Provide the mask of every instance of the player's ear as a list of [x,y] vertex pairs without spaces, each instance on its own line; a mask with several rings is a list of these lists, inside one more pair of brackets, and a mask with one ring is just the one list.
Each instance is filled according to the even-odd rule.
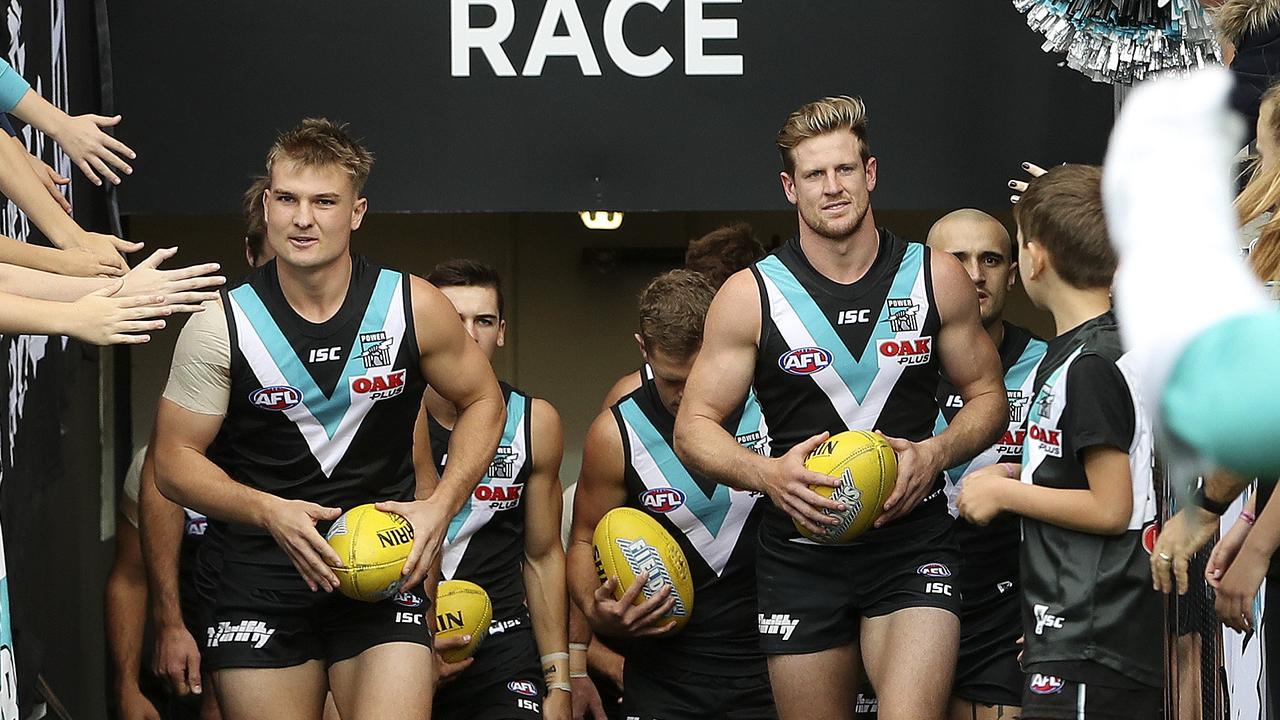
[[1016,286],[1017,282],[1019,269],[1018,268],[1018,261],[1015,260],[1011,263],[1009,277],[1007,285],[1009,290],[1011,290]]
[[506,319],[500,319],[498,323],[497,343],[497,347],[501,348],[505,346],[505,332],[507,325]]
[[784,193],[789,202],[793,205],[797,203],[797,198],[794,181],[791,175],[787,171],[780,172],[780,179]]
[[363,218],[367,209],[367,198],[361,197],[354,202],[352,211],[351,228],[352,231],[358,230],[362,223]]
[[865,162],[866,185],[868,192],[874,191],[877,183],[877,179],[878,165],[875,157],[868,157]]
[[633,336],[637,343],[643,357],[646,362],[648,361],[648,352],[643,337],[639,333],[635,333]]

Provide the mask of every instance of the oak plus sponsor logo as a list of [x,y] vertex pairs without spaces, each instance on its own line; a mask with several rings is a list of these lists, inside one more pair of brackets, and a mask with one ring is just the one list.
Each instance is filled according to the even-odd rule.
[[286,385],[264,387],[253,391],[249,396],[249,403],[260,409],[270,411],[284,411],[294,408],[302,402],[303,398],[302,393],[299,389]]
[[352,395],[365,396],[375,401],[387,399],[398,396],[403,392],[406,374],[406,370],[399,370],[389,373],[354,377],[349,380]]
[[832,352],[820,347],[806,347],[792,350],[782,355],[779,359],[779,365],[782,370],[793,375],[804,376],[813,374],[830,366],[833,360]]
[[1034,446],[1050,456],[1057,458],[1062,458],[1062,438],[1060,430],[1043,427],[1033,422],[1028,427],[1027,434]]
[[244,643],[250,644],[256,649],[262,649],[275,633],[275,629],[267,627],[264,621],[254,620],[245,620],[234,624],[228,621],[219,622],[216,626],[207,627],[207,647],[217,647],[224,644]]
[[1035,604],[1033,607],[1033,612],[1036,622],[1035,635],[1043,635],[1046,629],[1061,629],[1066,619],[1049,612],[1049,606],[1042,604]]
[[486,483],[478,485],[473,492],[474,504],[485,506],[492,510],[499,511],[513,509],[520,504],[524,484],[507,485]]
[[882,340],[877,342],[877,349],[880,366],[889,365],[916,366],[929,363],[932,358],[932,335],[920,338],[899,340],[895,339]]
[[686,499],[685,493],[678,489],[668,487],[666,488],[654,488],[646,490],[640,494],[639,498],[642,506],[647,510],[658,513],[667,513],[684,506]]
[[758,617],[758,630],[761,635],[781,635],[783,641],[788,641],[799,623],[799,619],[792,619],[790,614],[773,614],[767,617],[761,613]]
[[1043,695],[1056,694],[1061,692],[1064,686],[1064,682],[1060,677],[1038,673],[1033,673],[1030,679],[1029,688],[1034,694]]
[[919,330],[918,314],[921,307],[912,298],[896,299],[890,298],[886,302],[888,313],[887,321],[892,332],[915,332]]
[[1027,433],[1026,429],[1022,428],[1015,430],[1006,430],[1003,434],[1000,442],[996,444],[996,449],[999,454],[1006,456],[1020,456]]

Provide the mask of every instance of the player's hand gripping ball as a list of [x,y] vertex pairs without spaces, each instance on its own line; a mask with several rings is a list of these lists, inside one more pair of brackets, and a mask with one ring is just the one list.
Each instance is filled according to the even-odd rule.
[[439,583],[437,592],[436,637],[440,639],[469,635],[471,639],[466,645],[440,652],[442,659],[449,663],[458,663],[472,656],[487,633],[492,619],[492,607],[490,599],[485,590],[476,584],[462,580],[449,580]]
[[883,437],[875,433],[864,431],[846,431],[833,436],[818,446],[805,461],[805,467],[809,470],[841,479],[840,485],[836,487],[810,485],[809,489],[846,505],[846,511],[842,513],[825,509],[821,511],[826,515],[839,518],[839,524],[828,526],[822,534],[811,533],[797,525],[797,530],[814,542],[825,544],[847,543],[869,529],[882,512],[884,502],[894,490],[897,472],[897,459],[894,451]]
[[602,583],[611,577],[617,577],[619,581],[614,591],[615,599],[621,599],[640,574],[647,572],[649,577],[633,604],[639,605],[669,584],[672,588],[673,606],[667,617],[675,621],[677,632],[687,624],[693,609],[693,582],[686,557],[674,538],[655,520],[643,512],[632,508],[619,507],[607,512],[598,523],[593,538],[596,569]]
[[403,581],[402,571],[413,544],[414,531],[411,525],[403,516],[378,510],[371,503],[349,509],[332,524],[325,538],[342,560],[344,567],[331,567],[338,578],[341,593],[354,599],[375,602],[388,598],[398,591]]

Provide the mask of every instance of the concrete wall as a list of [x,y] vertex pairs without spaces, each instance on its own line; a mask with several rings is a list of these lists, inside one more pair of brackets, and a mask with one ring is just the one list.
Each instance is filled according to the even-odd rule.
[[[605,392],[618,377],[635,369],[640,359],[632,337],[637,321],[636,296],[651,277],[675,265],[672,261],[621,259],[605,271],[584,262],[584,249],[682,248],[688,240],[732,221],[750,221],[766,248],[793,235],[796,221],[792,212],[711,214],[652,213],[627,215],[621,229],[610,232],[586,230],[575,215],[566,214],[418,215],[371,215],[353,238],[354,249],[376,260],[424,276],[439,261],[464,255],[492,263],[505,277],[508,311],[507,345],[494,361],[499,376],[554,404],[563,417],[565,428],[564,482],[575,481],[579,466],[582,440]],[[174,244],[181,248],[177,260],[184,264],[216,260],[232,278],[245,269],[239,220],[233,217],[144,216],[130,218],[130,237],[153,248]],[[132,350],[133,428],[135,445],[144,442],[151,432],[155,404],[162,389],[177,332],[159,334],[151,344]],[[931,213],[877,212],[877,221],[905,237],[923,238],[932,222],[946,211]],[[1020,292],[1011,302],[1009,318],[1045,333],[1049,329]]]

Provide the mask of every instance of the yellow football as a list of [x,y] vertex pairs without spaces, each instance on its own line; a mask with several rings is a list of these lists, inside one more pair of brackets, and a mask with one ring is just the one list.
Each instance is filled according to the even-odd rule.
[[667,616],[675,621],[677,631],[686,625],[692,613],[694,596],[693,581],[686,557],[674,538],[655,520],[641,510],[619,507],[607,512],[597,525],[593,538],[596,568],[602,582],[611,577],[618,577],[619,584],[615,591],[615,598],[620,599],[641,573],[647,571],[650,576],[633,604],[638,605],[658,592],[666,585],[671,586],[674,605]]
[[819,494],[844,503],[847,509],[843,513],[823,509],[824,514],[840,518],[840,524],[829,526],[823,534],[813,534],[797,525],[797,529],[806,537],[818,543],[829,544],[847,543],[869,529],[882,512],[884,502],[894,490],[897,471],[896,454],[884,438],[876,433],[864,431],[847,431],[832,436],[817,447],[806,459],[805,466],[809,470],[842,479],[838,487],[811,485],[811,489]]
[[413,528],[405,518],[397,514],[379,511],[370,503],[348,510],[334,522],[325,538],[342,560],[344,566],[331,568],[338,577],[341,592],[351,598],[371,602],[383,600],[393,595],[403,582],[402,570],[413,544]]
[[441,638],[470,635],[470,640],[465,646],[441,652],[441,657],[448,663],[459,663],[474,654],[488,630],[492,617],[492,605],[486,591],[476,584],[462,580],[447,580],[438,585],[437,596],[436,635]]

